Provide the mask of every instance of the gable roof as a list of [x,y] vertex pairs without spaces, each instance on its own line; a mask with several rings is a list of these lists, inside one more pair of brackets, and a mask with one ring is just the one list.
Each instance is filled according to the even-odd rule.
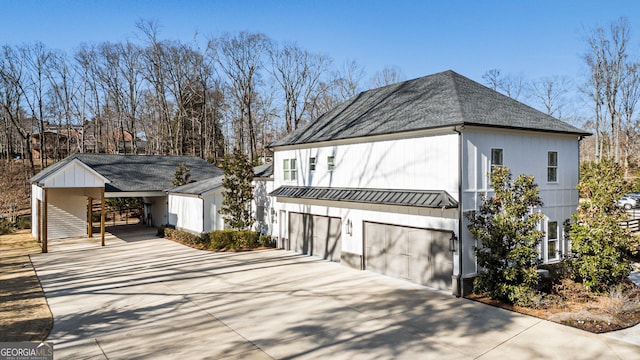
[[540,131],[581,135],[591,134],[539,111],[452,71],[443,72],[363,92],[357,95],[324,114],[314,121],[273,143],[272,147],[395,133],[460,125],[471,125]]
[[108,179],[110,183],[105,185],[105,191],[112,192],[164,191],[174,187],[172,183],[175,173],[179,164],[184,163],[186,167],[190,169],[191,179],[197,181],[215,177],[223,174],[222,170],[200,158],[191,156],[130,155],[112,154],[93,154],[85,153],[72,155],[46,168],[30,179],[31,183],[37,183],[75,159],[80,161],[99,174]]
[[31,178],[31,182],[35,183],[43,187],[102,187],[111,181],[77,159],[72,159],[69,161],[63,162],[59,162],[47,168],[48,172],[41,172]]
[[322,200],[352,202],[360,203],[390,205],[419,207],[432,208],[456,208],[459,204],[452,196],[445,191],[398,190],[384,189],[344,188],[317,187],[283,186],[269,193],[269,196],[302,199]]

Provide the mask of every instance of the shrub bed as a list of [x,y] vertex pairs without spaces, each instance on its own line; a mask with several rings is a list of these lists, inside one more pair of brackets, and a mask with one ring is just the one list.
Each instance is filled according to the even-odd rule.
[[216,230],[211,232],[198,235],[185,231],[173,228],[175,227],[167,225],[158,228],[158,235],[194,247],[220,251],[229,250],[248,250],[263,247],[273,247],[273,242],[270,236],[266,235],[262,235],[255,231],[243,230]]

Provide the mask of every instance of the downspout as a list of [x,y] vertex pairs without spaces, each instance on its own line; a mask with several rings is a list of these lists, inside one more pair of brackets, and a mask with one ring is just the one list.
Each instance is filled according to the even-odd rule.
[[456,281],[457,281],[457,293],[453,294],[459,297],[464,297],[464,289],[462,277],[463,269],[462,270],[463,262],[462,258],[463,242],[462,230],[463,218],[462,211],[463,207],[462,198],[462,165],[463,156],[462,158],[463,146],[462,131],[465,125],[455,126],[453,130],[458,134],[458,205],[459,209],[458,236],[458,273]]

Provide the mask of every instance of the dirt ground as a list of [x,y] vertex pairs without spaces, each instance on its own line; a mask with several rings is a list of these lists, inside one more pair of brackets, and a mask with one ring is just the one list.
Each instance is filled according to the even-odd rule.
[[28,230],[21,230],[14,234],[0,236],[0,342],[37,341],[43,341],[48,336],[53,324],[53,319],[43,291],[32,264],[29,255],[42,252],[40,246],[33,238]]

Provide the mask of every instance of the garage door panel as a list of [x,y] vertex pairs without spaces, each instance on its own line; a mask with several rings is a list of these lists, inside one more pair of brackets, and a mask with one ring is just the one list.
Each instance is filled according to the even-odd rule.
[[304,254],[316,256],[327,260],[336,261],[340,261],[341,243],[341,219],[309,214],[295,213],[290,213],[289,234],[292,250]]
[[435,235],[431,244],[432,272],[431,276],[432,280],[432,286],[442,288],[451,288],[451,277],[453,273],[453,261],[451,253],[449,249],[449,242],[450,234],[446,233],[440,233]]
[[369,223],[365,223],[365,233],[367,237],[367,241],[365,243],[365,261],[366,269],[380,273],[384,273],[385,267],[385,255],[384,251],[385,237],[385,228],[381,224]]
[[385,246],[389,254],[403,255],[408,254],[408,252],[406,236],[404,236],[405,231],[399,227],[388,226],[384,226],[386,239],[385,240]]
[[453,266],[452,255],[448,248],[450,232],[406,227],[388,224],[381,224],[365,222],[365,269],[396,277],[410,280],[417,283],[442,289],[451,289],[451,276],[453,272]]

